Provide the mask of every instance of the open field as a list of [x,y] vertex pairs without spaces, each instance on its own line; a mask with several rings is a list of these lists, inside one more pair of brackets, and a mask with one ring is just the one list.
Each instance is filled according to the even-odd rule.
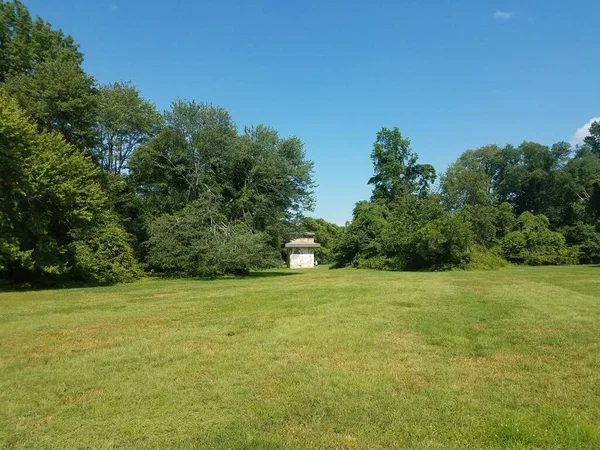
[[145,280],[136,284],[102,288],[0,293],[0,448],[89,448],[433,448],[600,448],[600,267],[581,267],[511,268],[495,272],[404,273],[343,270],[274,271],[247,278],[210,281],[180,280]]

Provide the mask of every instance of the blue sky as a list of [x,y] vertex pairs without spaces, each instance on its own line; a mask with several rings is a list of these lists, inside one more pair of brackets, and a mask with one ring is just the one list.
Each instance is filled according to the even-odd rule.
[[422,160],[442,171],[465,150],[491,143],[502,144],[533,140],[548,144],[561,140],[573,141],[575,132],[592,118],[600,116],[600,28],[600,0],[544,0],[497,1],[477,0],[384,1],[376,2],[308,0],[301,2],[274,1],[24,0],[30,11],[74,36],[86,56],[85,67],[100,83],[128,79],[162,110],[176,97],[212,103],[229,109],[239,127],[263,123],[272,126],[284,136],[297,135],[304,143],[308,157],[316,162],[317,210],[312,214],[340,224],[350,218],[354,203],[371,195],[367,181],[373,171],[369,156],[375,135],[380,128],[398,126]]

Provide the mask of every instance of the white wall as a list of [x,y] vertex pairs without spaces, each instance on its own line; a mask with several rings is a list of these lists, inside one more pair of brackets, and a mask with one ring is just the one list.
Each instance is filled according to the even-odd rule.
[[288,250],[290,252],[289,257],[289,267],[293,269],[298,268],[314,268],[314,248],[292,248]]

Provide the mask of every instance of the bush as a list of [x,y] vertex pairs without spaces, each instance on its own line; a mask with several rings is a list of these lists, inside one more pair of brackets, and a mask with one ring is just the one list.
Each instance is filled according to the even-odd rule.
[[393,266],[389,258],[382,256],[376,256],[366,259],[359,259],[354,262],[354,267],[363,269],[380,270],[391,270]]
[[131,238],[118,223],[116,218],[108,217],[87,233],[83,238],[75,240],[73,244],[75,259],[74,273],[78,279],[84,280],[94,284],[110,284],[120,282],[129,282],[140,277],[142,273],[135,258],[131,243]]
[[471,249],[470,260],[467,266],[468,270],[478,270],[482,271],[489,270],[495,270],[507,266],[508,262],[500,255],[497,248],[490,249],[480,246],[475,246]]
[[278,260],[276,254],[267,244],[268,236],[264,233],[255,233],[243,222],[230,223],[211,211],[209,205],[197,202],[188,206],[177,215],[163,215],[150,226],[150,238],[147,244],[149,252],[148,259],[151,269],[172,275],[211,278],[227,274],[240,275],[247,274],[250,270],[277,266]]
[[448,270],[454,268],[466,268],[470,260],[470,250],[474,243],[474,235],[469,224],[457,215],[449,214],[441,218],[428,222],[422,227],[413,233],[405,247],[403,254],[398,256],[403,259],[405,268],[411,270]]
[[519,216],[514,230],[506,235],[502,240],[500,245],[504,256],[508,261],[528,265],[548,265],[571,264],[577,262],[577,249],[567,247],[565,238],[561,233],[550,231],[548,219],[542,215],[536,215],[526,212]]
[[578,256],[579,262],[584,264],[589,263],[600,263],[600,233],[598,233],[593,225],[580,222],[572,226],[565,227],[561,230],[565,238],[567,243],[576,247],[578,251]]

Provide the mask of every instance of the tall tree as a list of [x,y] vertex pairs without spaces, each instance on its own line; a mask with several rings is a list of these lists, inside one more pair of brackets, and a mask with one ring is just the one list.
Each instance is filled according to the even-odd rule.
[[7,80],[6,89],[12,96],[18,100],[21,106],[35,122],[40,130],[47,131],[56,131],[62,134],[69,143],[81,149],[87,149],[89,154],[97,142],[96,125],[98,109],[97,91],[94,85],[94,79],[86,74],[77,62],[63,56],[40,63],[34,71],[13,76]]
[[215,201],[222,202],[224,186],[232,180],[229,178],[231,161],[237,133],[235,125],[226,110],[209,105],[190,102],[176,101],[164,116],[166,125],[157,136],[134,151],[130,163],[132,179],[138,191],[146,201],[151,214],[172,213],[180,210],[188,203],[200,198],[209,197]]
[[30,123],[16,101],[0,91],[0,165],[2,169],[0,180],[0,237],[0,277],[14,281],[52,280],[56,281],[68,278],[84,279],[101,283],[127,280],[137,275],[137,266],[126,234],[105,206],[105,198],[98,179],[98,170],[89,158],[69,144],[57,133],[37,132],[36,127]]
[[82,61],[82,54],[78,51],[78,47],[70,36],[65,36],[61,30],[53,30],[50,24],[38,17],[34,21],[24,4],[20,0],[8,1],[0,0],[0,83],[4,82],[11,76],[32,72],[41,64],[47,61],[56,59],[60,57],[67,58],[79,65]]
[[589,132],[589,136],[585,137],[584,140],[585,144],[589,146],[592,151],[598,156],[600,156],[600,122],[595,120],[590,127]]
[[435,169],[430,164],[417,164],[417,155],[411,151],[409,139],[403,137],[399,129],[396,127],[392,130],[385,128],[378,132],[371,156],[374,167],[374,174],[368,182],[373,185],[373,199],[379,199],[392,201],[401,196],[416,194],[421,195],[426,194],[436,177]]
[[21,106],[36,123],[40,130],[54,130],[60,132],[68,142],[79,148],[91,150],[96,141],[95,125],[97,110],[97,99],[93,78],[87,75],[81,67],[83,58],[72,38],[64,35],[62,31],[52,29],[50,24],[39,18],[33,20],[24,4],[18,0],[7,2],[0,0],[0,82],[11,95],[18,100]]
[[441,178],[441,188],[443,197],[447,207],[452,210],[457,210],[467,206],[488,205],[493,201],[494,187],[500,167],[500,156],[502,149],[495,145],[489,145],[475,150],[468,150],[461,155],[456,162],[452,164]]
[[247,129],[243,136],[238,136],[235,125],[226,110],[212,106],[178,101],[166,115],[166,126],[156,137],[135,151],[130,162],[132,176],[141,194],[148,202],[150,209],[158,213],[171,213],[180,210],[188,203],[200,198],[209,198],[218,203],[229,220],[250,220],[255,228],[262,230],[282,219],[288,218],[312,206],[313,198],[312,162],[306,160],[302,144],[297,138],[282,139],[275,130],[262,126]]
[[94,155],[103,171],[120,174],[126,169],[130,156],[138,146],[148,141],[156,132],[161,122],[161,118],[154,105],[142,98],[137,88],[126,83],[117,82],[100,87],[99,92],[98,137],[99,142],[94,151]]

